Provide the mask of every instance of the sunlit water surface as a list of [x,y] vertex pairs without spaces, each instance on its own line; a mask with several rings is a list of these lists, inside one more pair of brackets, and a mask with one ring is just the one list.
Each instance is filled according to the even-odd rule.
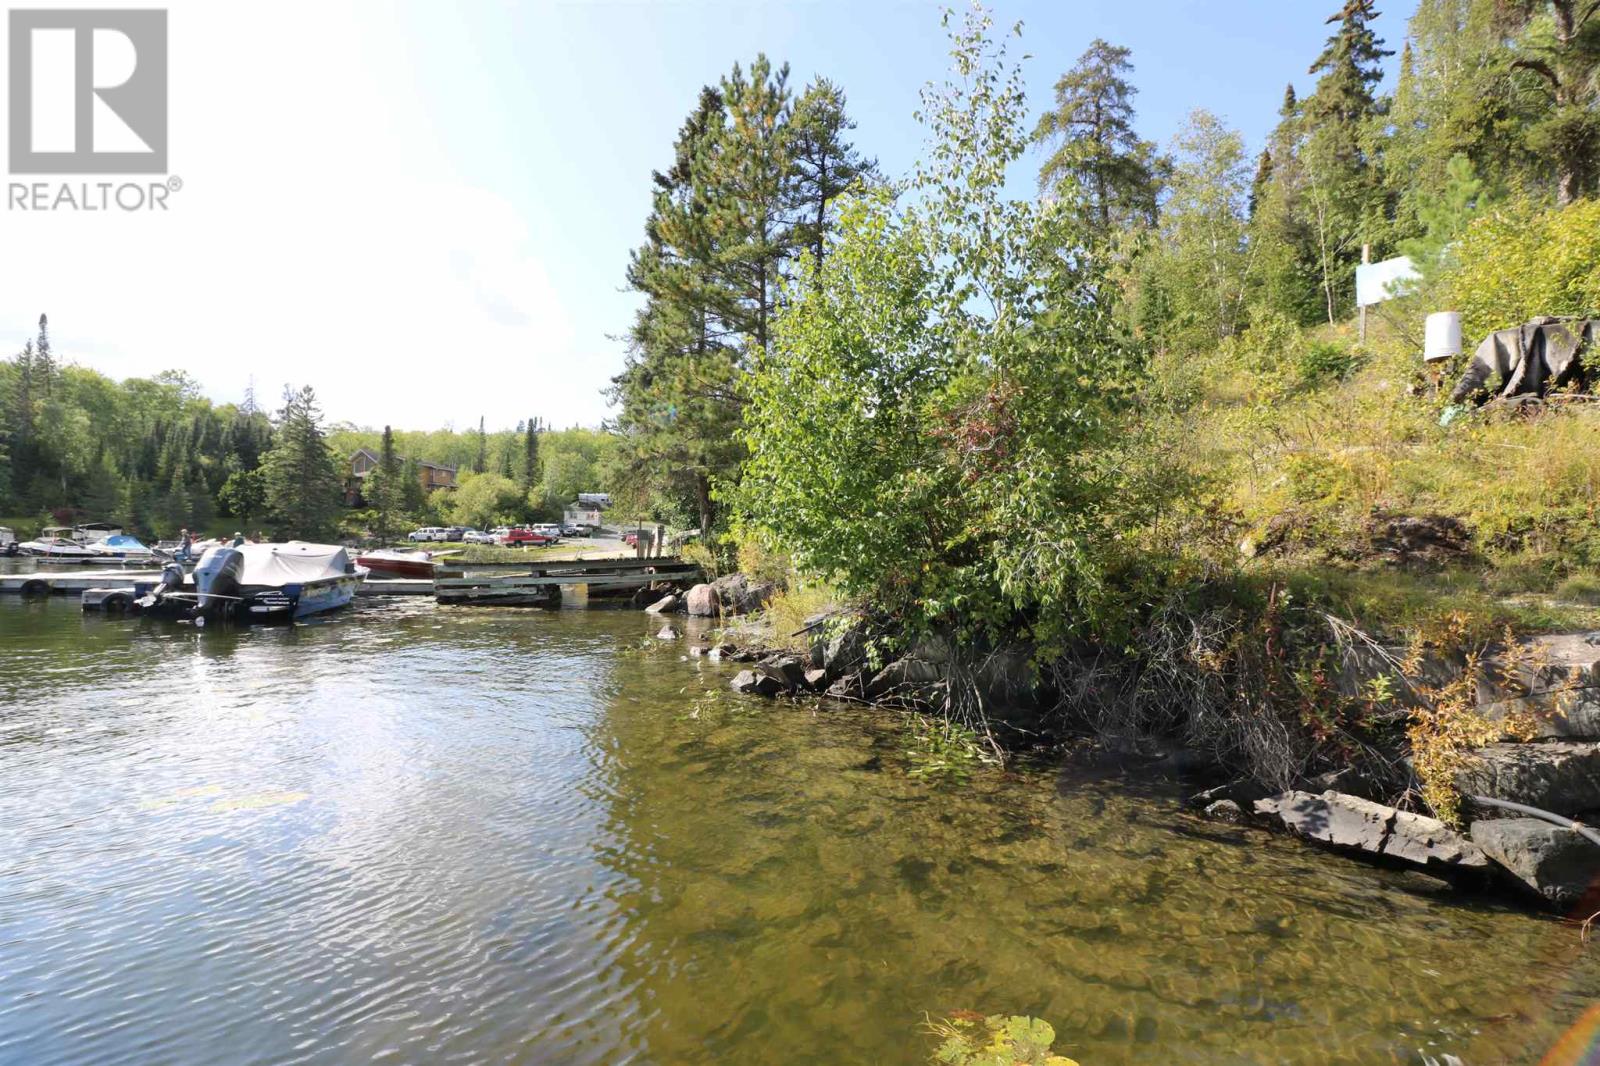
[[728,693],[726,668],[682,659],[683,645],[652,640],[659,622],[629,611],[513,612],[370,600],[319,624],[241,631],[84,616],[71,600],[25,603],[0,600],[0,1060],[6,1063],[693,1062],[786,1063],[927,1062],[926,1018],[958,1009],[1040,1015],[1057,1027],[1058,1049],[1091,1063],[1389,1063],[1455,1054],[1467,1063],[1532,1062],[1600,993],[1600,949],[1583,947],[1574,928],[1255,833],[1202,823],[1178,811],[1175,787],[1062,778],[1043,769],[981,774],[961,788],[908,776],[898,725],[870,712],[769,703]]

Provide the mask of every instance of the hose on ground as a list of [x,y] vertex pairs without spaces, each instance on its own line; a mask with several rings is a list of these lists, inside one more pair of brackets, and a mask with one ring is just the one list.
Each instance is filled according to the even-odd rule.
[[1526,815],[1543,820],[1561,827],[1573,829],[1594,844],[1600,847],[1600,832],[1584,824],[1554,813],[1515,802],[1480,796],[1468,796],[1469,802],[1486,807],[1505,810]]

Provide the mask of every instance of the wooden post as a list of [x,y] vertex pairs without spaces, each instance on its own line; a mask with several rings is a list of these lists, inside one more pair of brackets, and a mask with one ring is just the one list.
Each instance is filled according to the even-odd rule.
[[[1362,345],[1366,345],[1367,337],[1368,308],[1364,303],[1359,309],[1359,338]],[[1362,246],[1362,264],[1371,264],[1371,245],[1364,242]]]

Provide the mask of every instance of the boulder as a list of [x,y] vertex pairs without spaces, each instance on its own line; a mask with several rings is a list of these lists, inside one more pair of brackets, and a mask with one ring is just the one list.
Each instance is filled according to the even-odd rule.
[[764,668],[741,670],[730,683],[732,688],[737,692],[767,696],[775,696],[787,690],[783,682]]
[[772,656],[759,664],[760,668],[781,680],[786,688],[791,691],[802,687],[805,683],[806,666],[799,658],[791,656]]
[[1570,741],[1549,741],[1525,744],[1501,743],[1478,749],[1454,778],[1458,790],[1466,795],[1481,795],[1520,803],[1567,816],[1600,808],[1600,745]]
[[737,648],[733,644],[724,642],[711,646],[707,652],[707,656],[711,661],[716,662],[727,660],[732,660],[737,652]]
[[719,612],[719,602],[715,591],[711,585],[703,583],[691,587],[685,597],[685,605],[688,615],[699,617],[715,617]]
[[838,678],[862,668],[865,663],[865,640],[861,624],[852,624],[840,629],[825,639],[818,642],[820,654],[814,648],[814,661],[832,677]]
[[687,650],[688,654],[692,657],[699,658],[707,655],[709,649],[701,645],[690,645]]
[[1395,859],[1426,867],[1483,868],[1489,864],[1479,848],[1438,820],[1332,791],[1318,795],[1301,791],[1292,791],[1255,801],[1253,807],[1255,814],[1277,820],[1294,833],[1332,846]]
[[1511,818],[1475,821],[1471,828],[1471,838],[1492,860],[1554,907],[1565,910],[1575,907],[1593,892],[1600,877],[1600,847],[1571,829],[1556,826],[1540,819]]
[[745,575],[736,573],[716,579],[711,586],[723,612],[730,615],[737,615],[753,613],[764,609],[777,590],[771,582],[752,583]]
[[940,698],[940,672],[936,666],[923,660],[907,657],[890,662],[874,675],[867,686],[866,695],[869,700],[913,704],[935,704]]
[[812,691],[821,691],[828,686],[828,674],[826,670],[816,667],[805,669],[803,677],[805,687]]
[[647,613],[658,614],[670,613],[677,610],[681,602],[680,598],[675,594],[669,594],[645,608]]
[[680,633],[671,625],[669,624],[662,627],[656,634],[657,639],[666,640],[673,640],[678,639]]

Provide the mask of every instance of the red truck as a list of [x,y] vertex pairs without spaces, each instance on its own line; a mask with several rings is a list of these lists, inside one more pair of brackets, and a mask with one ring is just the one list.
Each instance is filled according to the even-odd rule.
[[554,543],[557,539],[525,527],[515,527],[507,530],[499,538],[501,544],[507,546],[541,546]]

